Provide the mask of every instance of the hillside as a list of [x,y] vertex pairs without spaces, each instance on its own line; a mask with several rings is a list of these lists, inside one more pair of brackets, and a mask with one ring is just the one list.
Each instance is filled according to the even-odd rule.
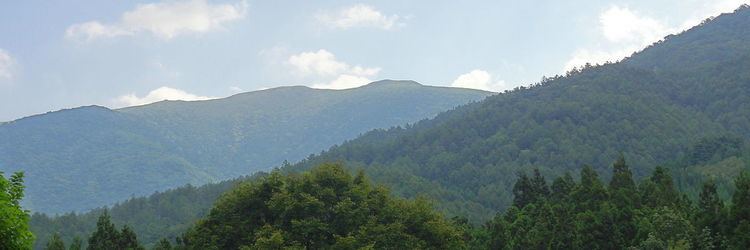
[[[733,29],[750,30],[750,9],[744,8],[733,14],[727,14],[652,46],[621,63],[589,68],[549,80],[529,88],[521,88],[452,110],[405,128],[381,129],[375,130],[295,165],[284,167],[285,171],[300,172],[321,162],[342,161],[354,169],[363,169],[376,183],[387,184],[396,195],[407,197],[424,196],[437,200],[437,205],[450,214],[468,217],[474,223],[485,222],[512,203],[512,190],[519,171],[527,172],[536,167],[547,177],[560,176],[565,172],[576,174],[584,164],[591,164],[605,181],[610,179],[612,163],[621,151],[625,155],[636,180],[646,177],[660,164],[666,166],[675,177],[675,185],[681,191],[694,198],[698,197],[702,182],[709,179],[716,180],[719,194],[725,199],[729,198],[733,185],[732,180],[743,170],[750,169],[750,113],[750,72],[750,50],[743,49],[750,35],[740,36]],[[690,40],[683,37],[703,37],[707,34],[720,35],[707,42],[741,55],[729,57],[724,60],[699,63],[698,58],[688,62],[697,66],[692,71],[684,71],[680,61],[687,52],[670,43],[677,40],[694,48],[712,48],[700,40]],[[68,223],[85,221],[92,229],[96,212],[70,217],[59,217],[47,224],[34,224],[34,230],[49,235],[50,224],[59,229]],[[147,217],[128,214],[115,221],[131,223],[139,232],[150,228]],[[160,237],[172,237],[175,233],[158,230],[157,235],[148,235],[150,244]],[[148,206],[168,210],[167,206],[149,198]],[[113,209],[113,213],[127,214],[121,206]],[[205,214],[210,207],[206,206],[195,210]],[[657,70],[649,65],[666,65]],[[663,62],[648,64],[649,60],[659,60]],[[177,196],[168,191],[165,196]]]
[[[622,152],[631,164],[635,176],[639,178],[651,172],[655,166],[685,157],[691,147],[702,141],[720,138],[733,138],[743,143],[750,138],[750,52],[747,48],[750,39],[750,8],[744,7],[731,14],[725,14],[681,34],[672,36],[619,63],[596,66],[570,72],[565,76],[553,77],[533,86],[490,97],[484,101],[465,106],[405,129],[399,128],[374,131],[291,167],[289,171],[299,171],[323,162],[342,161],[357,168],[364,168],[375,181],[392,187],[395,193],[406,197],[425,196],[438,200],[441,207],[451,214],[466,216],[475,222],[484,221],[497,211],[503,211],[511,202],[511,187],[517,172],[537,167],[547,176],[560,175],[566,172],[578,172],[582,165],[589,164],[606,177],[608,165]],[[710,56],[713,50],[733,56]]]
[[372,129],[401,125],[432,117],[441,112],[466,103],[479,100],[492,93],[474,90],[425,86],[411,81],[395,81],[385,80],[354,89],[340,90],[323,90],[304,87],[283,87],[240,94],[221,99],[191,102],[177,101],[164,101],[148,105],[115,110],[94,106],[63,110],[25,118],[0,125],[0,172],[26,171],[28,189],[24,207],[39,212],[56,213],[85,210],[114,203],[130,197],[147,195],[157,191],[188,184],[198,185],[232,178],[281,165],[285,160],[294,162]]

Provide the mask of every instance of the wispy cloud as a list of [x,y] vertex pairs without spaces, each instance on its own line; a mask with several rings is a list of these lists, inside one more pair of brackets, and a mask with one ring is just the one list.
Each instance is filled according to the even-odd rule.
[[403,23],[399,23],[400,17],[397,15],[388,15],[384,14],[370,5],[360,4],[351,6],[334,11],[321,12],[316,15],[316,19],[321,23],[330,28],[339,29],[346,29],[362,27],[383,29],[384,30],[390,30],[398,26],[403,25]]
[[9,53],[2,49],[0,49],[0,81],[9,80],[11,80],[14,76],[14,72],[17,64],[14,58],[11,57]]
[[121,96],[117,98],[113,101],[117,107],[122,107],[143,105],[165,100],[182,100],[187,101],[206,100],[218,98],[216,97],[201,96],[189,93],[183,90],[173,88],[164,86],[151,91],[147,95],[140,97],[133,93]]
[[371,77],[377,76],[381,69],[377,67],[352,66],[345,62],[337,60],[336,56],[332,53],[323,49],[316,51],[303,52],[298,54],[292,55],[288,58],[287,63],[297,75],[310,80],[324,83],[317,83],[312,85],[313,88],[328,89],[344,89],[357,87],[372,82]]
[[129,36],[141,33],[149,33],[163,40],[169,40],[180,35],[192,33],[202,33],[222,28],[224,23],[241,19],[246,16],[247,3],[243,1],[237,4],[211,4],[204,0],[192,0],[190,1],[167,1],[155,3],[137,5],[134,10],[123,13],[118,22],[110,24],[105,24],[99,21],[93,21],[71,25],[66,31],[66,38],[86,41],[123,36]]

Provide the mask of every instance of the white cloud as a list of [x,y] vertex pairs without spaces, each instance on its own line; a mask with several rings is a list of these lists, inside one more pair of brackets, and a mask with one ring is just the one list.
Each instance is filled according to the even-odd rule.
[[618,61],[662,39],[667,35],[679,33],[694,26],[709,17],[732,11],[744,4],[750,3],[750,0],[713,0],[705,2],[702,7],[692,17],[677,25],[670,25],[663,21],[643,15],[626,7],[613,5],[599,15],[599,27],[605,42],[594,48],[581,48],[575,51],[569,60],[565,63],[564,70],[567,71],[587,63],[596,64]]
[[459,76],[455,79],[451,85],[451,87],[469,88],[495,92],[499,92],[507,89],[508,87],[503,80],[494,80],[490,73],[486,71],[478,69],[475,69],[468,73]]
[[314,74],[321,75],[334,75],[349,68],[349,66],[345,63],[337,61],[334,55],[326,50],[322,49],[315,52],[304,52],[296,55],[292,55],[288,60],[288,63],[298,70],[299,73],[306,75]]
[[616,62],[649,45],[660,40],[667,35],[677,32],[677,28],[671,27],[656,19],[641,14],[626,7],[622,7],[613,5],[599,15],[599,28],[603,37],[606,42],[604,48],[581,48],[574,52],[571,59],[567,61],[564,67],[565,72],[588,63],[595,64],[600,64],[608,62]]
[[323,49],[317,51],[303,52],[289,57],[286,62],[293,70],[298,75],[304,78],[324,83],[313,84],[312,88],[329,89],[342,89],[358,87],[373,81],[369,78],[377,76],[382,68],[374,67],[352,66],[345,62],[337,60],[334,54]]
[[317,20],[328,27],[338,29],[347,29],[359,27],[364,27],[377,28],[385,30],[389,30],[395,27],[404,24],[398,23],[399,17],[398,15],[385,15],[371,6],[363,4],[359,4],[338,10],[333,13],[327,12],[316,15]]
[[599,18],[602,31],[605,38],[611,42],[618,43],[627,43],[648,44],[659,40],[674,30],[669,28],[661,22],[649,17],[643,16],[627,8],[616,6],[612,6],[601,14]]
[[190,101],[205,100],[214,99],[217,97],[200,96],[193,94],[188,93],[182,90],[168,87],[161,87],[156,89],[149,92],[146,96],[140,97],[133,93],[121,96],[114,100],[115,104],[119,106],[132,106],[143,105],[160,101],[167,100],[179,100]]
[[372,80],[368,78],[361,76],[342,74],[335,79],[329,82],[330,83],[316,84],[312,85],[312,88],[323,89],[342,89],[355,88],[366,84],[372,82]]
[[16,67],[16,63],[14,59],[4,50],[0,48],[0,81],[5,80],[11,80],[14,76],[14,68]]
[[189,1],[167,1],[155,3],[137,5],[134,10],[123,13],[118,22],[111,24],[103,24],[97,20],[73,25],[66,30],[66,37],[70,39],[78,39],[88,41],[101,38],[108,38],[132,35],[143,32],[147,32],[161,39],[168,40],[183,34],[194,33],[204,33],[212,30],[221,29],[223,23],[243,19],[246,13],[247,3],[243,2],[234,5],[228,4],[210,4],[205,0],[193,0]]

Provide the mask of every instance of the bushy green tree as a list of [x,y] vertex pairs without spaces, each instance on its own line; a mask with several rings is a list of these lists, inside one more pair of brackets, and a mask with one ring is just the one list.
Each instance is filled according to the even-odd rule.
[[0,249],[26,249],[31,248],[34,240],[34,235],[30,232],[28,223],[29,221],[29,213],[21,207],[20,202],[24,198],[23,172],[18,172],[13,174],[10,179],[6,179],[1,171],[0,174]]
[[456,226],[434,210],[431,203],[422,199],[412,201],[393,198],[385,188],[371,184],[362,173],[353,178],[341,164],[323,164],[302,175],[282,175],[278,170],[261,180],[244,183],[224,195],[216,204],[207,217],[192,228],[185,234],[182,241],[183,247],[190,249],[236,249],[240,248],[255,249],[295,248],[322,249],[330,248],[337,249],[367,248],[386,249],[465,249],[464,234]]
[[683,214],[668,207],[661,207],[642,217],[638,225],[639,234],[644,235],[647,237],[653,236],[658,240],[665,243],[670,249],[681,249],[681,247],[690,246],[691,238],[696,233],[690,221]]

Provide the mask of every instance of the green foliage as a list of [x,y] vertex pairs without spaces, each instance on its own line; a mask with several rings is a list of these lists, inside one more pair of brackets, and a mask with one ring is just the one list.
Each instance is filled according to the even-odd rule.
[[[747,249],[750,227],[746,214],[747,194],[748,181],[739,178],[732,186],[731,180],[750,167],[750,149],[745,142],[750,138],[750,54],[747,48],[750,37],[750,10],[744,8],[733,14],[726,14],[689,31],[656,44],[620,63],[574,70],[563,76],[552,77],[532,87],[523,87],[464,106],[413,125],[372,131],[295,165],[284,165],[282,172],[299,173],[326,162],[341,162],[352,169],[364,169],[375,182],[388,185],[396,196],[408,198],[424,196],[435,200],[438,208],[450,216],[459,215],[475,226],[489,220],[480,230],[461,233],[463,237],[476,236],[469,245],[490,245],[494,249],[515,246],[568,248],[626,246],[658,249],[706,246]],[[222,238],[240,241],[256,238],[255,247],[303,247],[304,236],[319,237],[316,233],[332,231],[326,220],[317,218],[291,221],[280,227],[273,223],[254,225],[253,232],[240,237]],[[323,239],[340,248],[361,247],[358,235],[341,235]],[[319,199],[312,194],[278,200],[296,204],[309,204],[306,209],[320,209]],[[392,242],[402,238],[387,233],[401,229],[398,225],[378,226],[367,229],[369,233],[382,235]],[[569,175],[554,179],[548,192],[542,179],[580,170],[578,183]],[[245,221],[232,217],[212,218],[205,221],[219,221],[233,228]],[[717,198],[730,197],[734,200],[723,212],[716,212]],[[707,180],[715,180],[717,196],[710,189],[703,195],[700,186]],[[170,110],[179,104],[168,102],[151,108]],[[628,162],[617,160],[609,172],[606,166],[617,156],[627,156]],[[181,116],[173,114],[163,119],[183,122]],[[549,236],[552,242],[543,244],[535,240]],[[215,224],[211,230],[231,234]],[[264,152],[242,147],[237,152]],[[256,202],[251,206],[264,208],[265,200]],[[207,163],[222,162],[214,157],[206,157]],[[530,169],[538,169],[531,178],[525,172]],[[699,198],[695,207],[687,197]],[[520,171],[522,181],[514,179]],[[178,133],[175,140],[187,137]],[[704,215],[695,211],[713,211]],[[295,206],[302,213],[310,212]]]
[[165,238],[163,238],[151,249],[154,250],[172,250],[173,248],[171,242]]
[[109,249],[116,250],[133,250],[144,249],[138,242],[135,233],[127,226],[123,226],[122,230],[118,231],[110,220],[109,214],[106,211],[98,218],[96,231],[92,233],[88,240],[88,244],[87,249],[90,250]]
[[0,249],[29,249],[34,241],[34,236],[29,229],[28,223],[29,219],[28,211],[23,209],[20,204],[24,195],[23,172],[18,172],[13,174],[10,179],[6,179],[0,170]]
[[80,237],[74,237],[68,249],[71,250],[82,250],[83,248],[83,242]]
[[57,233],[53,235],[53,236],[47,243],[44,249],[47,250],[66,250],[65,244]]
[[[634,198],[643,189],[655,193],[673,193],[680,198],[679,192],[674,191],[669,173],[663,169],[657,167],[651,176],[639,186],[628,176],[629,168],[621,156],[613,165],[609,188],[604,189],[595,172],[589,167],[583,167],[579,183],[571,180],[569,175],[558,177],[553,184],[553,198],[537,200],[520,208],[513,206],[502,214],[498,214],[481,229],[487,232],[472,234],[489,236],[469,238],[470,245],[480,245],[479,249],[747,249],[750,225],[746,219],[741,219],[748,207],[744,200],[750,189],[750,175],[743,174],[736,178],[732,214],[737,222],[724,219],[723,201],[718,197],[713,182],[706,182],[696,209],[688,202],[659,195],[650,196],[647,203],[629,203],[620,201],[626,195],[614,195],[626,190]],[[518,182],[527,182],[520,173]]]
[[744,172],[739,175],[735,181],[735,191],[732,197],[732,203],[730,207],[730,219],[733,228],[732,232],[734,236],[730,238],[730,244],[737,249],[750,249],[750,173]]
[[[174,239],[179,236],[194,223],[208,213],[212,205],[220,195],[247,178],[239,179],[196,187],[189,185],[183,187],[154,194],[148,197],[131,199],[115,205],[107,209],[113,223],[120,225],[128,225],[132,227],[133,231],[138,232],[140,242],[147,247],[151,247],[163,238]],[[78,237],[90,235],[96,228],[98,218],[104,213],[105,209],[96,209],[83,214],[70,213],[52,217],[42,214],[36,213],[31,216],[30,227],[39,240],[35,242],[34,249],[41,249],[46,239],[50,238],[54,232],[58,232],[64,241],[69,242]]]
[[706,246],[701,249],[712,249],[707,246],[719,247],[723,245],[724,239],[720,235],[728,233],[726,229],[727,221],[727,213],[723,202],[719,196],[715,182],[709,181],[703,185],[698,201],[695,221],[696,229],[701,229],[700,241],[696,244]]
[[461,233],[455,225],[433,210],[431,204],[421,199],[412,201],[393,198],[385,188],[371,184],[361,173],[353,178],[340,164],[323,164],[304,174],[284,176],[277,170],[261,180],[244,183],[222,196],[206,218],[200,221],[183,236],[182,242],[188,249],[271,249],[294,248],[319,249],[355,249],[360,248],[391,249],[458,249],[466,247]]
[[51,213],[79,212],[121,201],[133,196],[142,196],[191,183],[197,185],[233,178],[280,165],[285,160],[296,161],[372,129],[383,128],[412,123],[465,103],[479,100],[492,93],[477,90],[424,86],[412,81],[395,81],[385,80],[358,88],[345,90],[320,90],[300,86],[279,88],[239,94],[227,98],[196,102],[168,101],[116,110],[93,106],[59,111],[25,118],[0,125],[0,171],[26,171],[29,187],[24,205],[33,211]]

